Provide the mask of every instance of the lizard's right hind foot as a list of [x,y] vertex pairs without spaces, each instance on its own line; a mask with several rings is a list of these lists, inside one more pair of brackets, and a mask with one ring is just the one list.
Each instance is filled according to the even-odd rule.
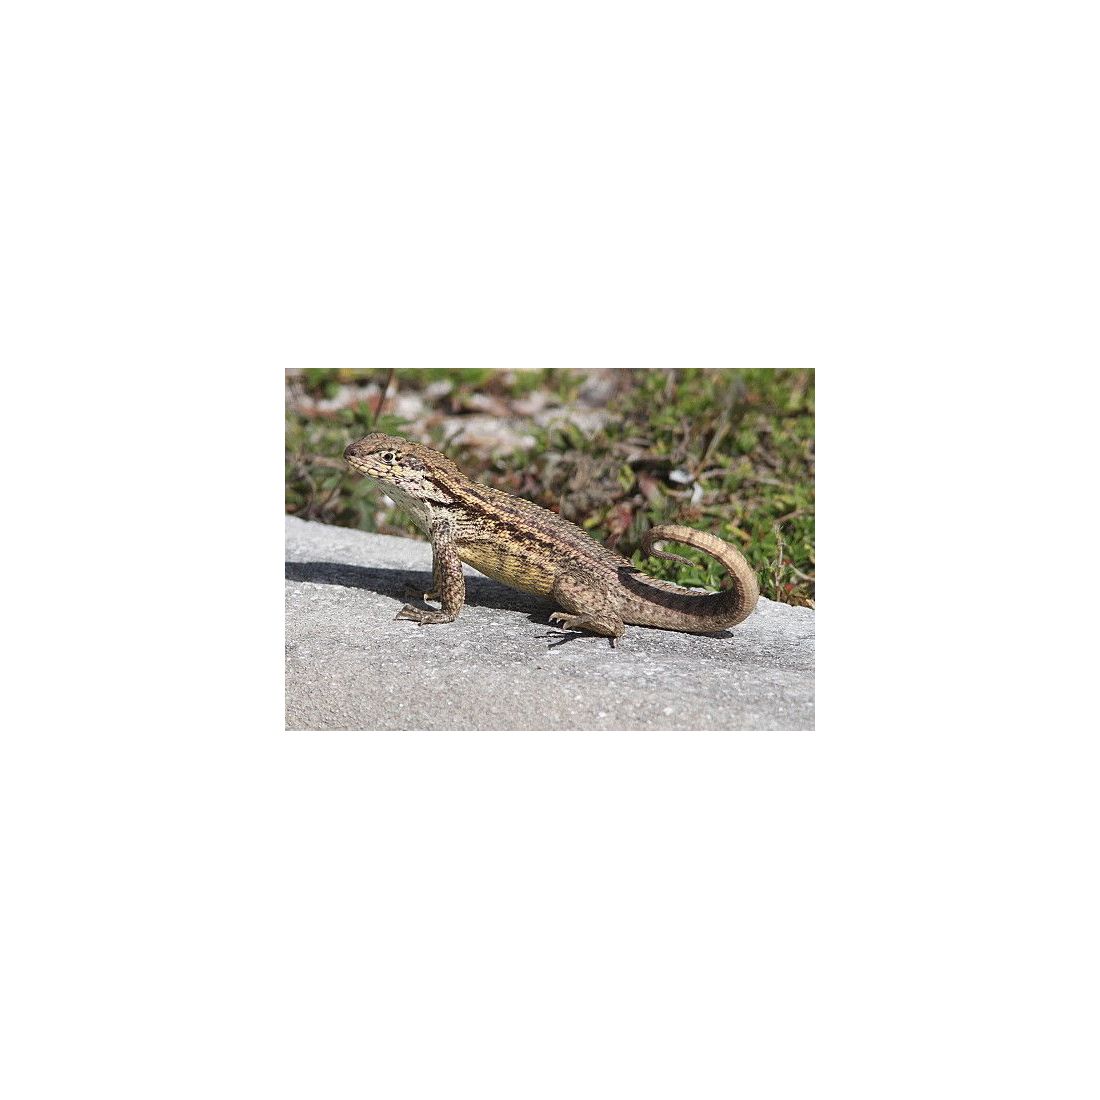
[[583,630],[610,638],[612,647],[616,647],[616,640],[625,633],[625,626],[619,617],[603,616],[592,614],[570,614],[562,612],[553,612],[549,617],[551,622],[558,622],[567,629],[576,630]]

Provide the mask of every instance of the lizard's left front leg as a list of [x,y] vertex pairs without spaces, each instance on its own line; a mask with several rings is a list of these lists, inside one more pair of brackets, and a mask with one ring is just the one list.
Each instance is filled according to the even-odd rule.
[[454,544],[454,524],[445,518],[432,524],[430,535],[433,552],[433,570],[435,590],[430,596],[441,600],[441,611],[425,611],[407,605],[395,616],[395,620],[407,620],[416,622],[421,625],[450,622],[456,619],[464,604],[465,598],[465,583],[462,571],[462,564]]

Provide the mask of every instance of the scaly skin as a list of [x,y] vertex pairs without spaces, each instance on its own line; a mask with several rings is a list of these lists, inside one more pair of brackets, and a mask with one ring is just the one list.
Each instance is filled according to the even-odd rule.
[[733,585],[721,593],[698,593],[643,574],[626,558],[595,541],[574,524],[532,502],[473,482],[443,453],[399,437],[373,433],[345,448],[346,462],[404,508],[432,544],[434,590],[424,598],[441,601],[441,611],[425,611],[406,605],[396,617],[424,625],[454,621],[464,605],[466,591],[461,562],[517,589],[549,598],[565,610],[549,616],[569,628],[609,637],[613,646],[629,624],[695,633],[709,633],[739,624],[753,611],[758,598],[757,578],[742,553],[714,535],[679,525],[654,526],[643,538],[642,552],[677,562],[685,558],[652,549],[654,542],[670,540],[693,546],[715,557],[729,573]]

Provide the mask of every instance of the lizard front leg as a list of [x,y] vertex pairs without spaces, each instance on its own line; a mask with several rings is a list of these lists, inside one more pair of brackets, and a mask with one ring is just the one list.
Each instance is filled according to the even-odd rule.
[[430,535],[433,552],[433,565],[434,591],[425,595],[426,599],[441,599],[441,611],[426,611],[407,605],[395,616],[395,620],[407,620],[416,622],[421,625],[450,622],[456,619],[465,602],[465,582],[459,557],[454,542],[454,523],[445,517],[432,524]]

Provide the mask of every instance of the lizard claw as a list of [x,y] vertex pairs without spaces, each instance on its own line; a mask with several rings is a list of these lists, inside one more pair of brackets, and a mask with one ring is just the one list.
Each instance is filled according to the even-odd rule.
[[549,619],[551,623],[559,623],[567,629],[573,628],[573,624],[584,617],[579,615],[572,615],[561,612],[554,612],[549,615]]
[[619,623],[619,634],[611,634],[607,628],[610,624],[605,623],[588,614],[568,614],[561,612],[554,612],[549,615],[550,622],[559,622],[565,629],[578,631],[586,627],[594,633],[609,637],[612,648],[617,648],[617,640],[622,632],[622,627]]
[[423,625],[452,622],[457,616],[457,612],[422,610],[406,604],[401,611],[395,616],[395,620],[407,620],[415,622],[419,625]]

